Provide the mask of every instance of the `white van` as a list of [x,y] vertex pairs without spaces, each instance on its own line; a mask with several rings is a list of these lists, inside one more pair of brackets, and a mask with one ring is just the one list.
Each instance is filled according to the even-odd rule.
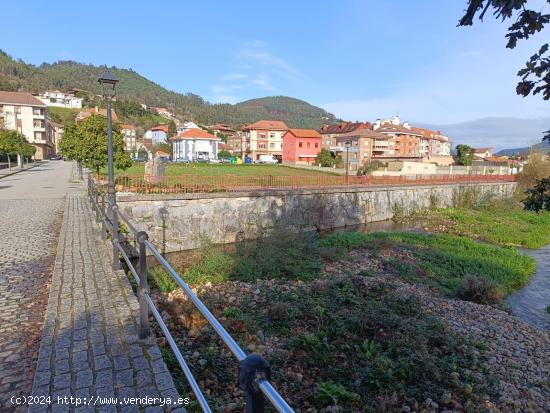
[[257,163],[270,164],[274,164],[278,163],[278,160],[272,155],[260,155],[258,159]]

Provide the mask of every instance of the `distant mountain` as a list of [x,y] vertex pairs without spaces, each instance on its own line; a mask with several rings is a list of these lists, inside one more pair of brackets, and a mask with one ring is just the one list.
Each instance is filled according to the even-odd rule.
[[550,129],[550,117],[527,119],[504,117],[489,117],[453,124],[426,124],[419,122],[414,122],[413,124],[430,129],[440,130],[453,140],[453,145],[463,143],[475,147],[493,147],[495,151],[501,150],[507,148],[526,148],[541,142],[543,136],[543,132]]
[[494,155],[499,156],[503,155],[507,156],[511,156],[524,153],[527,153],[532,150],[542,150],[550,152],[550,144],[546,142],[541,142],[541,143],[528,147],[514,148],[504,149],[499,151]]
[[[111,71],[120,81],[117,87],[117,95],[120,100],[130,100],[153,106],[166,107],[170,109],[183,120],[192,120],[201,124],[226,123],[236,127],[267,118],[283,120],[291,127],[318,128],[324,123],[332,123],[337,121],[333,114],[298,99],[282,96],[269,97],[250,100],[235,105],[229,104],[211,104],[199,96],[191,93],[183,94],[169,90],[129,69],[110,67]],[[49,89],[66,90],[70,88],[83,89],[93,94],[100,94],[97,80],[106,68],[88,64],[84,64],[72,61],[64,61],[36,66],[28,64],[20,59],[16,60],[0,50],[0,90],[39,92]]]

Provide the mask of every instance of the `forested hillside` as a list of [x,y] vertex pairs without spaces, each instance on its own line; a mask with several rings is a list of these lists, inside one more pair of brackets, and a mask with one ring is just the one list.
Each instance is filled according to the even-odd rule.
[[[168,107],[183,120],[192,120],[206,125],[219,122],[229,124],[235,127],[261,119],[267,118],[283,120],[291,127],[318,128],[321,124],[336,121],[333,115],[319,108],[297,99],[282,96],[254,99],[234,105],[230,104],[211,104],[199,96],[191,93],[183,94],[168,90],[140,75],[131,69],[123,69],[113,67],[109,68],[120,81],[117,92],[119,99],[143,103],[152,106]],[[13,58],[0,50],[0,90],[39,92],[49,89],[66,90],[73,87],[83,89],[92,94],[100,93],[97,79],[104,70],[104,67],[70,61],[63,61],[35,66]]]

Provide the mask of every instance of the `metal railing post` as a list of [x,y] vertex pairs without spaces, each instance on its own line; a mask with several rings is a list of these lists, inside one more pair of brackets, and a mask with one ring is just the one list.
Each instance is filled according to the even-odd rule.
[[265,409],[265,399],[263,394],[260,389],[259,382],[264,379],[270,380],[271,373],[270,364],[259,355],[253,354],[240,361],[238,375],[238,382],[240,389],[244,391],[246,396],[246,404],[245,413],[263,413]]
[[120,240],[119,235],[119,229],[118,208],[117,204],[111,206],[112,212],[112,231],[111,236],[113,256],[113,263],[112,265],[114,270],[120,270],[121,266],[118,249],[118,244]]
[[[107,235],[106,218],[104,219],[100,216],[101,221],[102,225],[102,239],[105,240],[107,239]],[[105,213],[105,196],[102,195],[101,198],[101,208]]]
[[94,186],[94,191],[95,203],[96,221],[98,224],[100,221],[99,200],[99,188],[97,184],[95,185]]
[[146,297],[149,292],[147,270],[146,251],[146,247],[145,243],[148,239],[148,234],[144,231],[139,231],[136,237],[139,247],[139,274],[140,282],[138,288],[138,296],[140,317],[139,334],[139,338],[142,339],[148,338],[150,334],[149,315],[149,311]]

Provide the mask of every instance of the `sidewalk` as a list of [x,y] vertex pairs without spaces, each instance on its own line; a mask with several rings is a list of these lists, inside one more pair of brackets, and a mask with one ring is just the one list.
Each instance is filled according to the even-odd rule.
[[[154,339],[139,341],[137,335],[138,302],[123,271],[112,271],[109,259],[111,253],[101,236],[87,201],[82,195],[69,194],[65,202],[65,209],[53,273],[48,307],[45,318],[39,355],[33,386],[33,396],[51,396],[51,403],[29,407],[29,412],[67,412],[71,411],[128,412],[136,411],[157,412],[171,411],[184,413],[183,409],[123,403],[122,397],[145,397],[170,398],[175,401],[179,396]],[[58,396],[81,397],[81,402],[90,405],[58,404]],[[105,403],[97,397],[117,398]]]

